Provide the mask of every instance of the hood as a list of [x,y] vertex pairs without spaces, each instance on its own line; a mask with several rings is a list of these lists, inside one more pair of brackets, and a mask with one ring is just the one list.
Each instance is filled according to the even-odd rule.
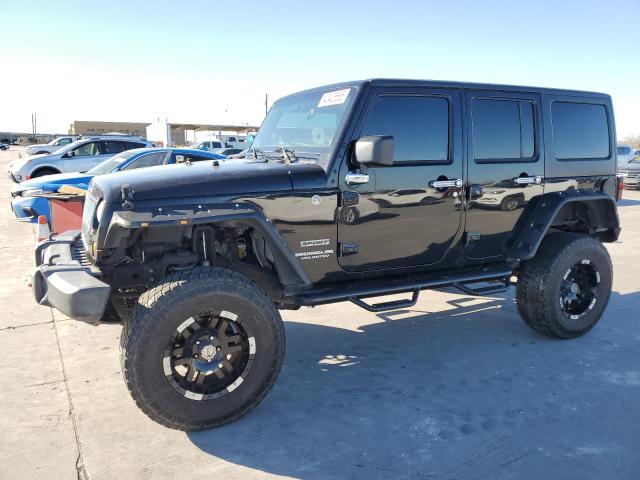
[[65,184],[72,185],[82,183],[87,185],[93,176],[78,172],[73,172],[71,173],[64,173],[35,178],[23,182],[15,186],[11,191],[13,196],[22,192],[29,190],[37,190],[42,188],[47,185],[60,185]]
[[93,179],[94,189],[100,191],[107,202],[121,202],[121,185],[128,185],[133,192],[133,202],[156,199],[170,199],[190,197],[203,197],[215,195],[230,195],[252,193],[266,193],[292,190],[294,184],[311,186],[324,185],[324,171],[320,166],[307,164],[286,165],[279,163],[265,163],[222,161],[218,162],[219,166],[214,166],[214,161],[205,161],[192,164],[178,164],[152,167],[102,175]]

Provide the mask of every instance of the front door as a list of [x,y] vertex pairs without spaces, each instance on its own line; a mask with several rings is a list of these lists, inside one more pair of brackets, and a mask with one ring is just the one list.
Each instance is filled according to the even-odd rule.
[[469,91],[465,93],[466,111],[468,187],[464,253],[473,259],[503,256],[503,246],[528,201],[535,196],[543,193],[544,165],[544,152],[540,145],[542,127],[539,95],[482,91]]
[[394,137],[394,162],[392,166],[379,167],[371,166],[364,172],[347,160],[342,166],[340,173],[341,203],[338,211],[339,263],[346,271],[365,271],[395,268],[433,266],[439,263],[450,248],[461,227],[461,213],[460,196],[463,173],[460,94],[458,90],[424,88],[388,89],[380,87],[372,89],[356,126],[354,139],[370,135],[389,135]]

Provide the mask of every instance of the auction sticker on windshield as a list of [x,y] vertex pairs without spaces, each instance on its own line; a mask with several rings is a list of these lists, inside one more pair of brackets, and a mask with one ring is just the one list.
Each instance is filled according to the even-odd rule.
[[329,92],[324,93],[321,98],[318,104],[318,108],[323,107],[341,104],[345,102],[351,89],[350,88]]

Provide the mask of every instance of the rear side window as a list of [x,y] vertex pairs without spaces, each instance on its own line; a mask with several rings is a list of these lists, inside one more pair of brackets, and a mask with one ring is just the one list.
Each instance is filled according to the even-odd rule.
[[473,144],[474,158],[477,163],[500,162],[535,161],[534,109],[532,102],[522,100],[476,99],[472,102]]
[[133,142],[125,142],[126,144],[124,150],[127,150],[141,148],[147,147],[147,145],[143,143]]
[[449,101],[444,97],[382,95],[375,99],[367,116],[363,127],[362,136],[373,135],[391,135],[394,139],[394,162],[422,162],[449,163]]
[[134,160],[128,165],[124,167],[124,170],[136,169],[159,165],[163,164],[166,156],[166,152],[162,151],[160,152],[154,152],[147,154],[141,156]]
[[610,157],[610,149],[609,132],[606,108],[601,104],[595,104],[572,102],[557,102],[552,103],[553,148],[557,159],[602,159]]
[[125,150],[125,142],[111,141],[107,141],[102,143],[106,146],[102,152],[104,154],[115,154],[120,153]]

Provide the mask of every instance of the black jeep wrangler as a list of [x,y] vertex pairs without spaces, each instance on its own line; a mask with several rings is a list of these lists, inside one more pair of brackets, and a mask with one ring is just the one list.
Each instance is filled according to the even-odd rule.
[[[610,97],[604,94],[534,88],[402,80],[370,80],[322,87],[288,96],[274,103],[245,159],[148,168],[94,178],[86,197],[81,232],[65,232],[38,244],[32,285],[36,300],[76,319],[94,322],[116,315],[123,319],[122,366],[126,384],[140,408],[154,420],[169,427],[190,430],[218,426],[237,419],[255,407],[274,384],[285,353],[285,334],[279,311],[348,300],[372,312],[414,306],[420,290],[453,285],[467,294],[480,295],[503,291],[515,282],[518,311],[528,326],[550,336],[567,339],[583,335],[598,322],[607,304],[612,286],[612,264],[603,243],[617,240],[620,228],[616,208],[616,138]],[[406,292],[408,300],[370,303],[369,298]]]

